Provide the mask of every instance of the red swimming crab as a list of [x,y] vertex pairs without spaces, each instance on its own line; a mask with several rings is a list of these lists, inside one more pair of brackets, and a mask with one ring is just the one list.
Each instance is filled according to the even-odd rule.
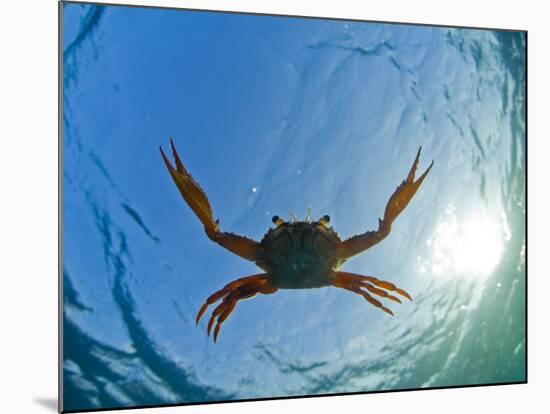
[[372,277],[346,272],[339,270],[347,259],[363,252],[385,238],[390,232],[393,221],[404,210],[420,186],[433,165],[433,161],[416,182],[414,179],[421,151],[421,146],[406,179],[397,187],[387,203],[383,219],[379,219],[378,229],[354,236],[342,241],[334,230],[328,226],[330,218],[326,215],[316,221],[310,221],[309,216],[303,221],[293,220],[285,221],[277,216],[273,217],[274,228],[270,228],[260,242],[231,233],[220,231],[219,220],[214,220],[212,210],[206,194],[185,168],[171,139],[171,146],[175,162],[174,168],[160,146],[161,154],[168,170],[184,199],[202,223],[208,237],[231,252],[254,263],[265,272],[234,280],[207,298],[196,317],[197,325],[209,305],[221,299],[221,303],[212,311],[207,330],[209,335],[215,321],[214,341],[216,341],[222,324],[232,312],[239,300],[252,297],[259,293],[270,294],[280,289],[304,289],[333,286],[345,289],[361,295],[369,302],[392,316],[393,312],[370,294],[401,303],[399,298],[388,293],[393,292],[412,301],[408,293],[389,282]]

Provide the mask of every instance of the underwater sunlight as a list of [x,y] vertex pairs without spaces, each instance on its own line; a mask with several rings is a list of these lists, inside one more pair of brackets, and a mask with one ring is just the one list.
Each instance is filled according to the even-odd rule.
[[500,262],[504,248],[503,243],[506,239],[507,224],[504,216],[500,222],[497,218],[495,213],[487,210],[466,213],[461,217],[457,216],[455,205],[449,204],[446,210],[444,219],[436,226],[435,233],[425,242],[431,251],[431,257],[427,259],[417,258],[419,272],[424,273],[429,270],[435,275],[443,277],[459,277],[469,279],[485,280],[489,278]]

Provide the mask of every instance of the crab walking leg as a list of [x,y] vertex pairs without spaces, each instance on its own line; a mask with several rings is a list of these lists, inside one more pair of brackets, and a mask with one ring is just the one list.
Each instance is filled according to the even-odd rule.
[[[228,316],[232,313],[236,306],[238,301],[253,297],[260,291],[258,290],[251,290],[243,287],[238,289],[227,297],[216,309],[212,316],[211,315],[211,320],[215,318],[214,314],[218,313],[214,332],[213,339],[216,343],[222,323],[228,318]],[[210,330],[208,330],[208,335],[210,335]],[[209,326],[211,327],[210,321]]]
[[402,303],[400,299],[394,296],[389,294],[385,291],[381,289],[379,289],[367,283],[361,283],[361,287],[365,288],[372,293],[398,303]]
[[214,322],[216,320],[216,325],[214,329],[214,335],[213,338],[216,343],[219,333],[222,324],[233,311],[238,301],[252,297],[259,293],[268,294],[273,293],[278,289],[269,285],[268,280],[257,283],[244,285],[239,287],[230,293],[223,299],[222,303],[215,308],[208,323],[207,332],[209,336]]
[[392,316],[394,316],[393,312],[388,308],[384,306],[381,302],[374,298],[366,292],[361,289],[361,285],[357,283],[353,283],[337,277],[335,277],[332,281],[333,286],[339,287],[353,292],[358,294],[362,296],[370,303],[374,306],[382,310]]
[[235,234],[219,231],[219,220],[214,220],[211,206],[205,193],[197,182],[185,168],[178,154],[172,139],[170,139],[170,143],[175,163],[175,169],[160,146],[161,155],[168,170],[174,182],[178,188],[185,201],[203,224],[206,233],[210,239],[237,255],[248,260],[256,261],[261,257],[263,250],[260,244],[253,240]]
[[[225,318],[233,311],[235,307],[237,302],[237,298],[252,297],[245,294],[242,288],[239,288],[227,295],[222,301],[214,310],[212,313],[207,326],[207,334],[210,335],[212,327],[217,318],[223,313]],[[252,291],[247,294],[255,295],[256,292]]]
[[[371,276],[366,276],[353,273],[346,272],[338,271],[333,273],[337,275],[342,279],[359,283],[368,284],[365,282],[369,282],[376,286],[396,293],[412,301],[412,297],[404,290],[397,287],[393,284],[389,282],[377,279]],[[367,288],[374,293],[371,289]]]
[[196,317],[196,324],[198,324],[203,315],[207,309],[209,305],[213,304],[223,297],[231,293],[231,292],[244,285],[256,285],[267,282],[267,274],[263,273],[244,277],[237,279],[229,283],[221,289],[209,296],[205,302],[201,307]]
[[405,180],[397,188],[391,196],[385,208],[384,218],[379,220],[379,225],[377,231],[369,231],[359,235],[354,236],[340,243],[336,246],[335,255],[338,259],[347,259],[361,253],[387,237],[391,230],[392,223],[406,207],[415,194],[432,167],[434,163],[433,161],[417,181],[414,181],[416,170],[418,165],[422,147],[420,147],[413,164]]
[[237,301],[253,297],[262,290],[263,287],[268,281],[259,281],[238,287],[225,296],[221,303],[213,311],[207,327],[208,334],[210,334],[211,328],[215,318],[218,317],[218,323],[223,322],[233,310],[236,305]]

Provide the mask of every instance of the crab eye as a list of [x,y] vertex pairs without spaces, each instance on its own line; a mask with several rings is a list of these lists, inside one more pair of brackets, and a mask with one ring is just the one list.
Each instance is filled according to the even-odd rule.
[[323,216],[323,217],[319,219],[318,223],[319,223],[324,226],[327,226],[330,221],[330,216],[326,215]]
[[276,215],[272,217],[272,222],[277,226],[279,226],[285,223],[285,221],[278,216]]

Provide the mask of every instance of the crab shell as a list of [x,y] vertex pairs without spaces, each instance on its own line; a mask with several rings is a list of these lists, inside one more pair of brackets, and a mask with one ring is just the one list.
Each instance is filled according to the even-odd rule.
[[295,221],[290,223],[286,222],[268,230],[260,243],[264,248],[264,255],[256,264],[271,275],[271,284],[278,288],[293,289],[315,288],[330,285],[329,274],[341,267],[345,260],[335,258],[335,247],[342,241],[337,233],[331,228],[320,222]]

